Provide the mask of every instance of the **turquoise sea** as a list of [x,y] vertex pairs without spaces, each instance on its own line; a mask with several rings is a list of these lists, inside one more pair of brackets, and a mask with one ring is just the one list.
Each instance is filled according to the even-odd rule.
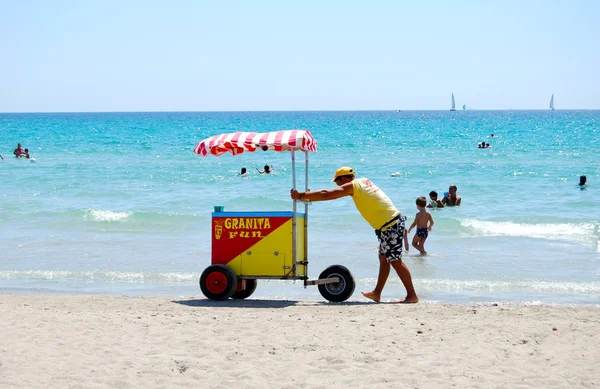
[[[335,168],[346,165],[378,184],[412,222],[416,212],[415,199],[435,189],[440,195],[455,183],[463,200],[460,207],[431,210],[436,223],[425,246],[430,255],[419,257],[413,248],[405,256],[421,300],[428,302],[466,303],[583,304],[600,306],[600,111],[355,111],[337,112],[80,113],[0,114],[0,181],[0,293],[17,293],[141,295],[159,294],[203,297],[198,286],[199,275],[210,263],[210,219],[214,204],[224,206],[226,211],[287,211],[293,208],[288,194],[292,184],[290,153],[260,152],[202,158],[191,152],[198,141],[215,134],[238,131],[269,131],[299,128],[309,129],[318,142],[318,152],[310,154],[309,183],[310,189],[328,188]],[[358,291],[372,289],[377,275],[376,236],[348,198],[309,205],[309,276],[315,279],[326,266],[342,263],[351,270],[358,284],[352,299],[365,301]],[[315,287],[304,288],[299,281],[260,281],[254,297],[323,300]],[[405,296],[398,277],[392,274],[384,291],[383,300]],[[36,161],[13,158],[12,151],[21,142]],[[255,171],[268,162],[276,173],[262,176]],[[582,189],[576,186],[581,174],[588,177],[588,188]],[[236,174],[245,166],[252,173],[243,179]],[[490,143],[491,149],[477,149],[478,142]]]

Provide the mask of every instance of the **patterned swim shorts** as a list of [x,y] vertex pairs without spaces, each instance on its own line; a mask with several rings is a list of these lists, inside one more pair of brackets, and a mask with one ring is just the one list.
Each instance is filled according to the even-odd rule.
[[401,216],[396,224],[381,232],[379,238],[380,245],[379,246],[379,254],[385,256],[388,262],[388,263],[393,261],[402,260],[403,242],[406,218],[405,216]]
[[426,228],[417,228],[416,233],[417,236],[421,238],[427,238],[428,236],[428,229]]

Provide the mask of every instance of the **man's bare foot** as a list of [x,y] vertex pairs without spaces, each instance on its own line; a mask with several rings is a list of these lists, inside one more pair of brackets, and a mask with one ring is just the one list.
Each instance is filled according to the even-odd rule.
[[423,250],[424,251],[420,251],[420,255],[422,256],[427,255],[427,252]]
[[361,292],[363,296],[372,300],[376,302],[380,302],[380,295],[373,292]]
[[402,300],[396,301],[396,303],[403,304],[411,304],[418,303],[419,300],[417,296],[412,297],[408,297],[408,295],[406,298]]

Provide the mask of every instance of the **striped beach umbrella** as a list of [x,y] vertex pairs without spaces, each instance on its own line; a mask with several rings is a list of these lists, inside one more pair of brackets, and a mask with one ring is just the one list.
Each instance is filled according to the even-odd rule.
[[195,153],[202,156],[213,155],[218,156],[228,152],[234,155],[243,153],[244,151],[253,152],[258,149],[263,150],[273,150],[278,152],[295,150],[317,152],[317,142],[308,130],[300,129],[260,133],[252,132],[239,132],[216,135],[203,140],[198,143],[194,149]]

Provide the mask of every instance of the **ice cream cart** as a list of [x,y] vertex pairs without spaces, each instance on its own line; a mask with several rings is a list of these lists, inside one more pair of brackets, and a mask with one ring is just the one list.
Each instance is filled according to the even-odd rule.
[[[346,300],[354,293],[355,281],[350,271],[342,265],[332,265],[323,270],[318,279],[308,279],[308,204],[297,200],[293,200],[292,211],[225,211],[216,207],[211,216],[211,264],[203,271],[199,281],[201,292],[211,300],[244,299],[252,295],[256,288],[258,279],[287,280],[302,280],[305,286],[316,285],[324,298],[333,302],[341,302]],[[282,130],[264,133],[248,132],[238,132],[213,136],[198,143],[193,152],[203,156],[217,156],[229,153],[236,155],[257,150],[281,152],[286,151],[291,152],[292,168],[292,188],[296,189],[296,152],[304,152],[305,170],[304,187],[308,189],[308,152],[317,152],[317,142],[308,130]],[[303,212],[298,211],[299,202],[303,207]]]

